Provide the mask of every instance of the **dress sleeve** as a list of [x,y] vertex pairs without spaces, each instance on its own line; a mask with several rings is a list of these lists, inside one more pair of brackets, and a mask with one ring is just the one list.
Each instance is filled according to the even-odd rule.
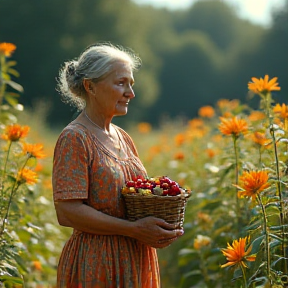
[[53,167],[52,179],[53,187],[53,193],[54,201],[69,199],[88,199],[89,175],[89,152],[85,134],[67,127],[60,135],[56,144],[54,152]]

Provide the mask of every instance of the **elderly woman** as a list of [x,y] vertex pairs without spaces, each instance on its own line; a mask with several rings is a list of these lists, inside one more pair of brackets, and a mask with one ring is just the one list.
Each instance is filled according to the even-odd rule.
[[159,269],[156,248],[163,248],[169,245],[184,232],[160,219],[152,217],[148,217],[132,222],[125,219],[125,209],[120,191],[126,180],[139,175],[146,177],[146,171],[139,158],[133,141],[126,132],[112,123],[112,117],[126,115],[129,103],[135,96],[132,86],[134,82],[133,71],[140,65],[140,59],[130,51],[108,44],[99,44],[88,48],[75,60],[66,62],[60,70],[58,88],[64,101],[77,107],[81,112],[77,118],[64,128],[58,139],[54,152],[53,175],[53,184],[55,208],[60,226],[73,227],[73,233],[65,245],[59,261],[57,283],[57,287],[74,288],[78,287],[93,288],[101,287],[110,288],[140,288],[160,287]]

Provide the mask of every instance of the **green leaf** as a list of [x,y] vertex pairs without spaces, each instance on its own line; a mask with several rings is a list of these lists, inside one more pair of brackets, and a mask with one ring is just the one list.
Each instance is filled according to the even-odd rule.
[[4,268],[4,271],[6,271],[6,275],[17,277],[19,274],[19,272],[17,268],[14,263],[8,263],[9,259],[6,259],[6,262],[2,262],[1,268]]
[[279,231],[279,233],[282,229],[282,225],[277,225],[279,226],[269,226],[269,230],[272,231]]
[[199,270],[194,270],[192,271],[191,271],[187,273],[186,273],[182,276],[185,278],[187,278],[191,276],[200,275],[203,273]]
[[5,80],[4,83],[8,84],[9,85],[14,89],[20,92],[23,92],[24,91],[23,87],[19,84],[15,82],[10,80],[10,81]]
[[284,239],[281,237],[277,235],[271,233],[271,234],[268,235],[275,239],[280,241],[281,242],[288,243],[288,239]]
[[7,179],[13,183],[17,180],[16,179],[15,177],[11,175],[7,175]]
[[[254,279],[253,279],[248,282],[249,287],[251,285],[249,284],[255,283],[259,283],[263,284],[267,283],[268,279],[265,277],[258,277]],[[258,285],[257,287],[259,287]]]
[[185,249],[181,249],[179,252],[179,256],[187,255],[190,254],[194,254],[196,251],[193,249],[183,248]]
[[260,249],[260,247],[265,237],[265,235],[262,235],[253,240],[252,244],[251,242],[252,248],[251,254],[257,253]]
[[17,62],[15,61],[7,61],[6,64],[7,67],[11,67],[17,65]]
[[277,263],[282,260],[285,260],[285,257],[280,256],[276,255],[274,255],[274,257],[278,257],[278,259],[277,259],[271,263],[271,267],[277,266],[276,265]]
[[26,259],[24,259],[18,255],[15,255],[14,258],[16,262],[18,265],[18,269],[20,268],[23,270],[20,272],[25,271],[27,274],[28,270],[27,268],[27,264],[25,260]]
[[281,245],[281,241],[277,240],[273,240],[273,241],[269,243],[270,248],[272,249],[273,248]]
[[16,97],[20,98],[19,97],[21,96],[17,93],[13,92],[6,92],[4,95],[5,98],[8,94],[9,95],[15,98]]
[[2,276],[0,276],[0,281],[6,284],[6,283],[9,284],[7,283],[11,284],[9,283],[14,284],[24,284],[23,278],[22,280],[20,277],[16,277],[5,275]]
[[6,95],[5,98],[6,101],[13,107],[17,105],[18,104],[18,100],[14,98],[14,97],[10,95]]
[[202,201],[206,204],[202,207],[209,210],[213,210],[217,208],[222,205],[222,200],[218,200],[214,199],[216,200]]
[[258,220],[246,227],[245,226],[245,230],[249,230],[247,231],[252,230],[257,230],[260,226],[261,228],[261,224],[259,218]]
[[7,71],[8,73],[16,77],[19,77],[20,76],[19,72],[12,68],[9,68]]

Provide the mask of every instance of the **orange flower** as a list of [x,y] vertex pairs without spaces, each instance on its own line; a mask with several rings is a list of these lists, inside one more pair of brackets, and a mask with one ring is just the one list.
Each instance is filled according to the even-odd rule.
[[217,105],[221,110],[225,110],[225,111],[229,110],[233,110],[239,106],[239,100],[235,99],[230,101],[231,100],[225,99],[220,99],[219,101],[218,99]]
[[47,155],[43,154],[43,145],[41,144],[30,144],[24,143],[23,146],[23,150],[24,154],[28,154],[30,158],[31,157],[38,158],[38,159],[43,158]]
[[248,85],[248,89],[252,91],[257,94],[261,94],[259,93],[265,94],[268,92],[274,91],[278,91],[281,89],[278,85],[277,81],[278,77],[276,77],[272,78],[269,82],[269,76],[267,75],[265,75],[264,79],[262,78],[259,79],[255,77],[252,77],[252,82],[249,82]]
[[215,114],[214,108],[211,106],[204,106],[200,108],[198,112],[198,115],[201,117],[212,118]]
[[265,137],[265,133],[257,132],[258,131],[254,132],[251,136],[253,142],[260,145],[260,146],[264,146],[270,143],[272,141],[270,140]]
[[155,146],[151,146],[149,149],[147,160],[150,161],[151,161],[155,158],[154,157],[160,154],[162,150],[162,146],[160,145],[153,145]]
[[186,157],[185,156],[183,152],[178,152],[174,155],[174,159],[177,160],[182,160]]
[[205,151],[209,158],[213,158],[214,157],[216,153],[213,149],[209,148],[205,150]]
[[43,165],[42,164],[38,162],[35,168],[34,167],[35,172],[41,172],[43,169]]
[[198,128],[202,128],[204,124],[203,120],[198,118],[197,118],[190,120],[188,124],[190,128],[194,129],[195,127],[195,129]]
[[197,235],[196,239],[194,239],[194,243],[193,246],[195,250],[201,250],[201,248],[209,246],[211,242],[211,238],[206,236],[201,235]]
[[256,255],[254,254],[249,256],[250,253],[252,249],[252,245],[248,246],[250,247],[245,252],[246,245],[246,241],[248,242],[247,245],[250,241],[250,237],[244,237],[246,238],[241,238],[238,240],[234,240],[232,244],[232,247],[228,242],[227,244],[227,248],[225,249],[221,249],[221,250],[223,254],[226,258],[228,262],[225,264],[221,265],[221,269],[222,268],[229,266],[239,265],[243,267],[248,268],[248,267],[245,262],[246,261],[255,261],[256,257]]
[[221,135],[220,134],[216,134],[212,136],[212,141],[218,143],[222,141],[223,141],[223,139]]
[[150,132],[152,128],[150,124],[146,122],[142,122],[140,123],[139,123],[137,127],[139,132],[145,134]]
[[32,263],[35,269],[41,271],[42,271],[42,265],[40,261],[34,260],[36,261],[32,261]]
[[18,172],[18,176],[17,178],[18,182],[23,183],[31,184],[31,185],[36,183],[37,181],[37,173],[36,173],[30,169],[24,168]]
[[270,186],[270,184],[268,181],[269,177],[267,171],[250,171],[248,172],[244,171],[242,175],[239,178],[240,185],[235,185],[238,189],[242,189],[238,192],[238,197],[246,197],[244,196],[251,197],[253,201],[254,200],[258,194]]
[[201,224],[203,230],[204,227],[205,228],[210,227],[212,223],[212,219],[210,215],[206,213],[199,211],[197,214],[198,222],[200,226]]
[[185,136],[182,134],[180,133],[176,135],[174,139],[177,146],[181,146],[185,141]]
[[266,117],[264,113],[260,111],[252,111],[250,115],[248,116],[249,120],[253,122],[257,121],[262,120]]
[[5,140],[13,141],[17,141],[21,138],[22,138],[26,137],[30,129],[30,127],[28,126],[21,126],[18,124],[11,124],[13,125],[8,125],[5,130],[5,133],[1,135],[1,138]]
[[229,119],[222,117],[220,117],[221,122],[219,125],[219,129],[222,134],[227,135],[233,135],[237,137],[242,133],[243,134],[247,132],[248,130],[248,126],[247,122],[243,119],[242,119],[235,117]]
[[43,187],[47,189],[47,190],[51,190],[52,188],[52,183],[51,178],[47,178],[49,179],[45,179],[43,182]]
[[5,43],[0,43],[0,54],[4,54],[6,57],[10,57],[13,52],[15,51],[16,47],[14,44],[10,43],[7,43],[3,42]]
[[227,118],[232,118],[234,115],[229,111],[225,111],[227,112],[223,112],[222,117]]
[[274,108],[273,109],[274,113],[279,117],[283,119],[288,118],[288,109],[287,104],[286,106],[283,102],[282,107],[280,104],[276,104]]

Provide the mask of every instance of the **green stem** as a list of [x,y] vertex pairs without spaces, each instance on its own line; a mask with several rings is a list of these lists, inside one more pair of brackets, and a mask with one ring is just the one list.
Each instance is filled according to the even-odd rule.
[[[284,273],[288,275],[288,269],[286,245],[284,242],[285,236],[285,231],[284,224],[286,223],[285,210],[281,188],[280,176],[279,167],[279,161],[278,157],[276,141],[275,137],[275,133],[273,125],[273,117],[270,112],[271,108],[271,93],[267,93],[267,94],[261,96],[265,98],[265,102],[266,116],[267,116],[269,121],[270,133],[272,137],[276,167],[276,175],[277,179],[276,186],[277,191],[275,195],[279,197],[280,205],[280,222],[282,229],[281,234],[283,240],[281,246],[282,252],[284,259],[285,259],[283,264],[284,268]],[[285,121],[285,129],[286,127],[287,121],[286,123]]]
[[[3,235],[5,228],[6,223],[8,219],[9,212],[12,201],[14,195],[18,189],[20,185],[19,184],[17,181],[16,179],[13,185],[12,190],[10,195],[8,204],[5,217],[3,219],[2,226],[0,232],[0,238]],[[17,182],[17,186],[16,184]]]
[[[235,153],[235,181],[236,185],[238,185],[239,169],[238,157],[237,144],[237,136],[233,135],[234,155]],[[241,225],[240,206],[239,199],[237,193],[238,189],[236,187],[236,194],[235,192],[236,198],[236,211],[238,222],[238,231],[240,231]]]
[[242,272],[243,278],[244,288],[247,288],[247,282],[246,278],[245,267],[244,268],[242,264],[240,264],[240,265]]
[[261,149],[261,145],[258,145],[259,157],[259,169],[261,169],[262,165],[262,156]]
[[3,170],[2,175],[2,183],[1,188],[4,188],[2,187],[4,180],[4,179],[6,172],[7,165],[10,152],[12,143],[12,141],[10,141],[8,148],[8,149],[5,161]]
[[[276,168],[277,186],[277,192],[276,196],[279,196],[281,200],[281,191],[280,178],[279,165],[279,161],[278,157],[276,141],[275,136],[275,132],[273,126],[273,125],[274,124],[270,123],[270,132],[272,137],[274,153],[275,161],[276,165],[275,169]],[[273,122],[271,120],[269,121],[271,122]]]
[[[10,152],[12,143],[12,141],[10,141],[6,157],[3,170],[1,180],[1,188],[0,186],[1,192],[0,197],[1,197],[0,199],[3,199],[4,197],[4,183],[6,172],[7,165]],[[0,210],[0,216],[2,219],[2,208],[3,208],[1,205]]]
[[3,84],[3,79],[2,74],[3,68],[5,65],[5,55],[0,55],[0,107],[1,107],[3,100],[5,89],[6,88],[4,82]]
[[[11,192],[8,203],[6,211],[5,217],[3,218],[2,227],[0,231],[0,238],[3,235],[6,223],[8,219],[10,208],[12,201],[13,197],[21,184],[19,182],[16,176],[16,179],[11,190]],[[31,156],[28,156],[22,167],[20,171],[22,171],[25,167],[30,157]]]
[[271,119],[270,120],[270,132],[272,137],[273,143],[275,161],[276,169],[276,176],[277,180],[276,183],[276,187],[277,191],[275,195],[279,197],[280,205],[280,212],[279,214],[280,218],[281,230],[281,235],[283,240],[281,246],[282,251],[284,259],[284,264],[283,269],[284,267],[284,273],[287,274],[287,270],[288,270],[286,246],[284,239],[285,239],[285,231],[284,224],[286,223],[285,214],[285,208],[282,194],[281,183],[279,168],[279,163],[278,154],[275,136],[275,133]]
[[265,235],[265,249],[266,263],[267,277],[270,283],[271,284],[272,284],[271,282],[270,257],[270,252],[269,239],[269,235],[267,223],[268,223],[266,212],[260,197],[261,196],[257,195],[257,201],[261,208],[263,216],[263,232]]
[[208,288],[212,287],[211,286],[210,280],[209,279],[209,275],[205,265],[205,261],[203,257],[203,254],[200,250],[199,254],[200,258],[200,266],[201,272],[204,278],[204,281]]

